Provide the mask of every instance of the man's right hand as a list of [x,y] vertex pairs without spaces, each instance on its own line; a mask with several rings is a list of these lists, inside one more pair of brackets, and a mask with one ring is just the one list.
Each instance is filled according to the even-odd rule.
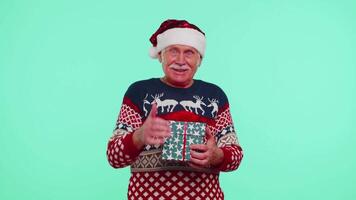
[[160,145],[164,143],[166,139],[166,138],[171,136],[171,132],[168,121],[163,119],[159,117],[157,117],[157,105],[153,104],[150,112],[147,118],[142,126],[134,132],[133,139],[133,141],[135,145],[139,149],[143,148],[144,145]]

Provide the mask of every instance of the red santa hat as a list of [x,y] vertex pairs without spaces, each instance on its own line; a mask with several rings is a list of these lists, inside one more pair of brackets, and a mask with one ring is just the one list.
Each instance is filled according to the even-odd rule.
[[150,42],[154,45],[150,48],[149,53],[150,57],[154,58],[158,58],[158,53],[162,51],[165,48],[171,45],[177,44],[186,45],[193,47],[199,52],[202,57],[204,56],[206,44],[205,33],[201,31],[198,27],[190,23],[185,20],[175,20],[171,19],[163,22],[160,26],[158,30],[150,37]]

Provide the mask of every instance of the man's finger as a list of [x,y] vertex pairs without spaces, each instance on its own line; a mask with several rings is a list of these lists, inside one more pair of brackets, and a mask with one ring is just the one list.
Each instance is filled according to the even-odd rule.
[[207,151],[208,149],[207,145],[203,144],[192,144],[191,146],[190,144],[190,149],[194,151],[203,152]]
[[161,145],[165,143],[166,138],[164,137],[152,137],[148,138],[148,144],[153,145],[157,145],[157,144]]
[[216,143],[215,138],[212,133],[208,127],[206,127],[206,135],[207,143],[205,144],[215,144]]
[[211,138],[215,138],[214,137],[211,132],[208,126],[206,126],[206,130],[205,128],[207,140],[210,140]]
[[158,117],[156,117],[153,122],[156,124],[159,124],[160,125],[169,127],[170,125],[169,121],[166,120]]
[[155,131],[151,134],[149,135],[152,137],[171,137],[171,132],[170,132],[166,130],[156,130],[158,131],[153,130]]
[[157,115],[157,104],[152,104],[151,110],[149,115],[151,118],[155,118]]
[[190,159],[190,163],[196,166],[201,167],[207,167],[208,165],[208,161],[206,159],[202,160],[194,158],[191,157]]
[[199,160],[203,160],[208,158],[207,152],[202,152],[194,151],[194,150],[190,152],[191,159],[192,158],[194,158]]

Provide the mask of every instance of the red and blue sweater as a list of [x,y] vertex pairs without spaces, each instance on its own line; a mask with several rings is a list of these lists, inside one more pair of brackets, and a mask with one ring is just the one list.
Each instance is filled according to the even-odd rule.
[[[219,183],[219,172],[236,170],[242,160],[243,154],[237,138],[230,112],[228,100],[224,92],[216,85],[199,80],[194,80],[193,85],[188,88],[178,88],[172,87],[164,83],[158,78],[154,78],[146,80],[139,81],[132,84],[126,91],[113,135],[109,141],[107,151],[107,157],[111,166],[115,168],[121,168],[131,165],[131,176],[128,191],[128,199],[225,199]],[[212,168],[199,169],[188,166],[187,163],[167,161],[161,159],[162,146],[156,145],[147,145],[142,149],[138,149],[133,143],[132,135],[144,122],[150,112],[152,104],[156,103],[158,108],[158,116],[167,120],[198,122],[206,123],[214,135],[217,145],[224,153],[224,158],[221,164]]]

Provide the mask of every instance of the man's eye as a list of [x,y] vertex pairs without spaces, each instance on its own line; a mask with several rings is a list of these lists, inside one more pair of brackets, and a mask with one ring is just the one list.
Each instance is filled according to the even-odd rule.
[[177,54],[179,52],[175,49],[171,49],[170,52],[172,54]]
[[185,52],[186,57],[187,56],[191,56],[194,55],[194,52],[190,51],[189,51]]

